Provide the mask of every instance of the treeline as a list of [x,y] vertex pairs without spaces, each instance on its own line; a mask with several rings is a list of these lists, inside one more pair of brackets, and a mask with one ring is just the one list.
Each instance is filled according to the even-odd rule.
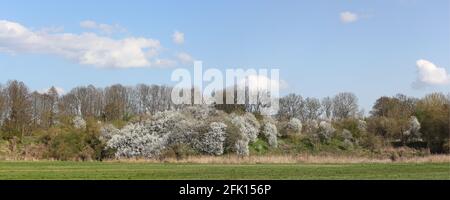
[[[0,85],[0,154],[22,157],[57,159],[100,159],[116,157],[153,157],[171,149],[174,156],[188,152],[200,154],[204,153],[218,155],[225,153],[236,153],[247,156],[251,151],[261,151],[260,141],[264,149],[269,149],[273,152],[301,150],[300,146],[316,150],[325,145],[335,145],[344,150],[361,149],[372,151],[389,146],[400,146],[426,149],[435,153],[448,153],[449,149],[450,112],[449,108],[450,96],[439,93],[430,94],[420,99],[399,95],[392,97],[382,97],[377,100],[367,117],[359,107],[357,97],[351,93],[340,93],[334,96],[321,99],[307,98],[294,94],[290,94],[279,99],[280,109],[277,115],[269,117],[260,115],[257,111],[259,105],[217,105],[207,109],[202,106],[174,105],[171,100],[172,87],[142,84],[132,87],[118,85],[102,88],[91,86],[74,88],[66,94],[58,94],[54,86],[46,92],[30,91],[24,83],[17,81],[10,81],[5,85]],[[279,139],[286,146],[278,147]],[[181,125],[176,121],[186,121]]]
[[[300,119],[305,123],[312,121],[323,120],[332,121],[337,123],[346,121],[357,118],[364,120],[367,124],[367,129],[368,133],[381,138],[397,146],[408,145],[424,146],[430,148],[431,152],[449,152],[450,116],[450,94],[434,93],[427,95],[421,99],[408,96],[401,94],[391,97],[381,97],[374,103],[373,107],[368,116],[364,116],[363,111],[358,110],[357,98],[354,94],[348,93],[341,93],[333,97],[326,97],[321,100],[313,98],[309,98],[303,99],[300,95],[291,94],[280,99],[281,108],[278,117],[290,118],[295,117]],[[408,140],[412,137],[411,129],[415,125],[417,130],[415,144]]]

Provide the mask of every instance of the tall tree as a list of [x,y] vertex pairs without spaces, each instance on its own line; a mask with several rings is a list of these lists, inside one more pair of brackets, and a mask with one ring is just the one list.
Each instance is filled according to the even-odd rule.
[[322,113],[320,100],[315,98],[308,97],[305,101],[305,108],[304,112],[306,121],[314,120],[318,120]]
[[331,120],[332,120],[333,105],[333,101],[332,98],[328,97],[324,97],[326,98],[323,98],[321,103],[322,107],[323,113],[326,119]]
[[123,86],[119,84],[113,86],[105,88],[105,105],[104,109],[105,119],[109,121],[113,120],[117,120],[121,119],[125,116],[126,112],[126,108],[128,101],[127,89]]
[[305,105],[305,103],[302,97],[302,96],[294,94],[290,94],[279,99],[279,112],[278,116],[281,118],[285,118],[289,119],[294,117],[298,118],[302,118],[300,116],[304,109]]
[[421,124],[421,130],[423,137],[427,143],[432,152],[445,152],[449,150],[445,148],[445,143],[449,141],[450,129],[449,130],[450,116],[450,106],[449,101],[444,94],[440,93],[434,93],[429,95],[428,95],[422,99],[417,103],[417,116]]
[[343,119],[353,117],[357,114],[358,110],[358,98],[353,93],[349,93],[347,92],[345,93],[340,93],[336,95],[333,99],[333,116],[339,119]]
[[31,104],[29,96],[29,92],[28,89],[23,82],[14,81],[10,81],[7,85],[6,90],[7,100],[6,104],[8,112],[4,127],[9,136],[21,136],[21,137],[25,135],[29,129],[31,118]]

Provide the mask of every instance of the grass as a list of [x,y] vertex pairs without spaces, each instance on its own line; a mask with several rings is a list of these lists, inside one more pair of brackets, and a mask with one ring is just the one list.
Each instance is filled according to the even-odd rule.
[[53,179],[64,180],[68,179],[109,180],[113,180],[117,179],[124,180],[130,179],[149,180],[168,180],[172,179],[195,180],[217,179],[221,180],[254,179],[260,180],[273,179],[293,179],[297,180],[302,179],[374,179],[378,180],[383,179],[439,179],[450,180],[450,163],[364,163],[342,164],[189,164],[133,162],[76,162],[42,161],[33,162],[25,161],[4,161],[0,163],[0,179],[23,179],[30,180]]

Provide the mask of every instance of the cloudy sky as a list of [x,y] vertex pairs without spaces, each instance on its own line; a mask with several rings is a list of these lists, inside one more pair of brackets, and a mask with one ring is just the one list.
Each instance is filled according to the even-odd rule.
[[389,0],[371,1],[367,0],[311,1],[292,0],[288,1],[199,1],[122,1],[51,1],[10,0],[0,2],[0,83],[13,79],[21,80],[34,90],[42,90],[53,85],[68,92],[74,86],[91,84],[102,87],[116,83],[131,85],[139,83],[174,85],[170,80],[172,71],[179,67],[191,69],[193,60],[202,60],[205,68],[280,68],[280,76],[286,85],[281,93],[295,92],[305,96],[322,97],[344,91],[353,92],[360,98],[360,102],[368,111],[378,96],[400,93],[420,97],[427,93],[438,91],[450,92],[450,0]]

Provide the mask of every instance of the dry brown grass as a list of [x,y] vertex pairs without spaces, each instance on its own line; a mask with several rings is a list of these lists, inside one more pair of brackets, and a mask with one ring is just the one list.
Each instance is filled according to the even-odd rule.
[[185,164],[189,163],[198,164],[300,164],[304,163],[317,164],[344,164],[367,163],[450,163],[450,155],[431,155],[422,157],[400,158],[394,161],[387,158],[373,158],[353,156],[318,156],[308,155],[288,156],[290,155],[282,156],[279,155],[275,156],[254,156],[242,157],[231,155],[228,156],[197,156],[184,158],[179,160],[174,158],[170,158],[162,160],[136,159],[109,160],[105,162],[131,162],[162,163],[176,163]]

